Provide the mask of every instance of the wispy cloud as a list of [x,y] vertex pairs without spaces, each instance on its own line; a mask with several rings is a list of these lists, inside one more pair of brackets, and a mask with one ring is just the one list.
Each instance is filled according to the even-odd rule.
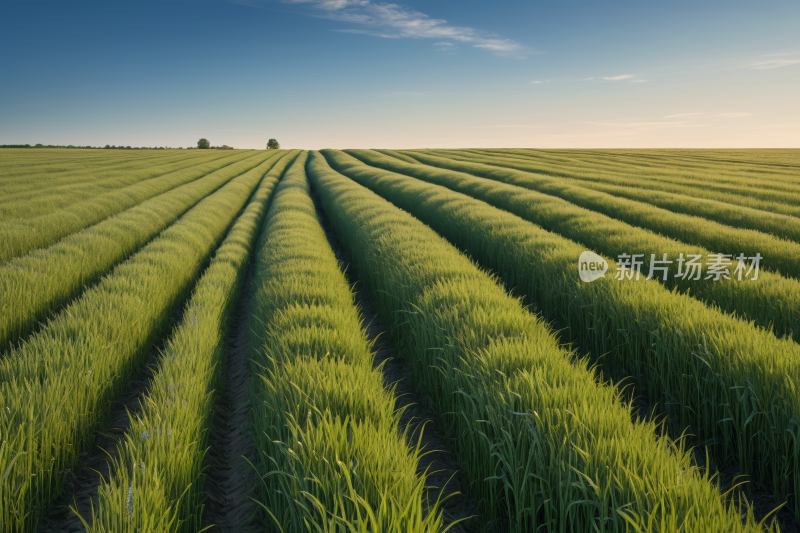
[[256,7],[265,7],[276,2],[285,6],[292,6],[306,15],[359,25],[361,28],[336,30],[345,33],[356,33],[385,38],[425,38],[464,43],[476,48],[491,51],[497,55],[524,58],[531,54],[538,53],[511,39],[504,39],[495,34],[469,27],[450,25],[446,20],[433,18],[415,9],[398,4],[373,2],[368,0],[229,0],[235,3]]
[[635,80],[631,80],[630,83],[644,83],[648,81],[648,80],[641,79],[637,79]]
[[695,127],[696,125],[688,123],[684,121],[652,121],[630,122],[605,121],[607,122],[586,122],[586,124],[618,128],[630,128],[653,127]]
[[699,116],[703,115],[707,115],[709,113],[701,112],[694,112],[690,113],[685,113],[669,115],[664,117],[665,119],[672,118],[682,118]]
[[779,59],[774,59],[751,64],[747,66],[750,68],[759,70],[786,67],[791,65],[800,64],[800,58],[783,58]]
[[623,74],[621,75],[613,76],[609,77],[605,77],[602,79],[607,80],[616,81],[629,79],[634,77],[634,75],[632,74]]
[[740,118],[753,115],[753,113],[745,112],[729,112],[721,113],[699,112],[686,113],[674,114],[663,117],[665,119],[674,119],[678,118],[685,119],[700,119],[707,120],[733,118]]
[[743,112],[730,112],[728,113],[723,113],[716,115],[717,117],[726,118],[739,118],[749,116],[753,115],[751,114],[753,113]]
[[519,128],[541,128],[547,126],[544,124],[503,124],[499,125],[490,125],[485,127],[490,128],[510,128],[514,129]]
[[433,44],[439,52],[446,52],[450,55],[455,55],[455,51],[457,48],[454,43],[450,42],[438,42]]
[[386,97],[400,97],[404,96],[411,97],[415,97],[426,96],[428,93],[408,91],[403,92],[402,90],[401,91],[391,93],[383,95]]

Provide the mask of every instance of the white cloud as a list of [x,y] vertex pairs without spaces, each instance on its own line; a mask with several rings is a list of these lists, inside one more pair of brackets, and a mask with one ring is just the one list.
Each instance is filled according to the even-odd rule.
[[425,96],[426,94],[427,93],[420,92],[406,91],[408,92],[397,91],[399,92],[395,92],[384,95],[384,96],[391,97],[409,96],[414,97]]
[[632,74],[622,74],[624,75],[620,75],[609,77],[605,77],[602,79],[606,80],[610,80],[615,81],[629,79],[634,77],[634,75]]
[[691,113],[685,113],[669,115],[664,117],[665,118],[681,118],[699,116],[703,115],[707,115],[709,113],[701,112],[693,112]]
[[524,124],[505,124],[501,125],[490,125],[485,127],[490,128],[541,128],[547,126],[544,124],[538,124],[534,125]]
[[784,67],[797,64],[800,64],[800,58],[793,59],[775,59],[761,62],[749,65],[749,68],[761,70],[764,69],[771,69]]
[[644,83],[648,81],[649,80],[638,79],[636,80],[631,80],[630,83]]
[[[295,6],[302,9],[302,14],[360,25],[365,29],[349,29],[337,30],[346,33],[356,33],[385,38],[427,38],[460,42],[504,56],[523,58],[536,52],[511,39],[504,39],[494,34],[468,27],[451,26],[446,20],[431,18],[427,15],[412,8],[393,3],[380,3],[367,0],[279,0],[282,4]],[[229,0],[238,3],[254,7],[260,7],[269,1]]]
[[449,42],[437,42],[439,43],[434,43],[434,46],[438,48],[436,49],[439,51],[446,52],[450,52],[455,51],[456,47],[453,43]]
[[674,118],[692,118],[705,117],[706,119],[711,118],[739,118],[752,115],[752,113],[746,112],[731,112],[721,113],[697,112],[692,112],[690,113],[685,113],[669,115],[664,117],[665,119]]
[[695,125],[682,121],[670,121],[666,122],[662,121],[648,122],[624,122],[609,121],[605,122],[586,122],[586,124],[625,129],[628,128],[655,127],[695,127]]

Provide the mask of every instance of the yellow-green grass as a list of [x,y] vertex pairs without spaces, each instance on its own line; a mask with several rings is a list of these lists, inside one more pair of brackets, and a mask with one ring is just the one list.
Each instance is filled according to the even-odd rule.
[[394,158],[398,159],[407,163],[414,164],[419,164],[419,161],[401,152],[396,150],[380,149],[376,149],[375,151]]
[[[763,191],[770,195],[786,186],[795,193],[800,193],[800,176],[794,171],[790,169],[760,166],[753,167],[719,161],[700,164],[687,163],[679,158],[661,159],[660,163],[648,161],[645,156],[639,160],[603,156],[574,157],[568,156],[561,159],[558,164],[564,172],[580,174],[585,179],[595,173],[610,176],[616,175],[623,179],[684,186],[690,189],[705,188],[709,187],[734,194],[752,196],[753,190]],[[501,152],[490,150],[465,150],[466,155],[497,158],[508,158],[513,161],[526,162],[543,162],[541,157],[532,158],[520,152]]]
[[5,220],[0,228],[0,261],[7,261],[37,248],[45,247],[74,232],[101,221],[107,217],[134,206],[147,199],[199,178],[209,173],[222,169],[236,173],[240,173],[256,166],[270,155],[263,152],[245,152],[220,161],[212,161],[146,180],[81,201],[38,217],[15,221]]
[[474,162],[501,165],[505,168],[564,179],[571,179],[591,184],[596,182],[676,193],[703,199],[713,200],[754,209],[795,216],[800,215],[800,208],[797,204],[800,199],[800,194],[765,190],[753,185],[753,180],[749,178],[741,178],[741,185],[730,184],[726,185],[701,184],[689,185],[671,182],[658,176],[649,180],[643,179],[639,173],[635,173],[631,176],[624,176],[616,172],[604,172],[589,170],[582,172],[571,172],[562,165],[545,165],[523,161],[514,161],[508,158],[491,157],[452,151],[405,151],[406,154],[413,157],[417,154],[443,156],[458,162]]
[[[412,367],[415,383],[432,401],[444,423],[451,448],[469,482],[469,493],[479,497],[486,527],[502,527],[515,531],[734,531],[759,529],[748,512],[742,522],[738,509],[727,509],[715,485],[692,464],[690,454],[679,444],[657,435],[654,422],[633,423],[631,407],[623,402],[616,388],[597,383],[591,367],[563,347],[545,324],[504,291],[496,281],[423,223],[332,169],[321,154],[312,151],[307,169],[324,207],[348,255],[391,329],[391,338]],[[488,235],[492,227],[479,223],[458,228],[463,235]],[[453,216],[443,203],[436,210],[417,198],[421,206],[443,219]],[[432,186],[404,176],[401,190]],[[505,253],[506,235],[495,235],[495,253]],[[452,198],[457,194],[438,187]]]
[[[91,285],[115,265],[139,249],[177,219],[191,207],[235,177],[242,167],[227,167],[150,199],[90,227],[66,237],[50,247],[34,251],[0,265],[0,348],[5,348],[27,335],[40,321]],[[245,172],[262,176],[286,151],[275,152],[262,163]]]
[[[37,172],[19,181],[29,189],[11,193],[12,186],[7,177],[0,174],[0,219],[22,219],[36,217],[79,201],[84,200],[149,179],[204,163],[222,159],[226,157],[218,153],[200,157],[186,157],[155,161],[145,157],[121,168],[96,170],[84,168],[75,171],[75,176],[71,178],[65,175],[55,176],[46,171]],[[47,178],[52,176],[55,183],[48,183]]]
[[645,166],[669,172],[675,170],[695,169],[700,170],[723,167],[727,173],[744,173],[765,171],[778,175],[795,175],[800,168],[800,151],[796,149],[695,150],[666,149],[630,150],[542,150],[520,149],[500,149],[499,152],[511,152],[537,156],[541,154],[558,155],[566,155],[572,159],[596,161],[609,160],[616,164],[634,167]]
[[453,170],[537,191],[566,200],[580,206],[675,239],[685,243],[704,247],[716,253],[730,253],[735,255],[742,252],[749,256],[759,253],[764,257],[762,268],[800,279],[800,243],[779,238],[762,232],[728,226],[705,218],[676,213],[641,202],[616,197],[610,194],[566,183],[560,179],[509,168],[503,168],[474,161],[461,161],[423,154],[415,154],[416,158],[427,165]]
[[441,520],[437,501],[427,502],[425,474],[418,475],[419,445],[408,444],[400,427],[393,389],[385,387],[380,368],[373,368],[372,346],[361,326],[361,316],[354,303],[354,296],[325,235],[309,193],[305,171],[306,153],[299,157],[278,186],[258,246],[250,321],[250,356],[254,378],[251,385],[252,433],[259,455],[257,466],[262,481],[257,500],[264,512],[267,530],[287,532],[439,532]]
[[[648,150],[643,150],[636,153],[626,153],[613,150],[606,151],[566,150],[558,152],[532,152],[528,150],[500,149],[468,150],[483,155],[492,154],[504,157],[516,157],[524,160],[557,163],[565,169],[587,171],[609,171],[627,175],[638,175],[647,180],[666,178],[678,178],[717,183],[760,185],[775,189],[780,182],[792,184],[800,183],[800,166],[791,167],[727,159],[724,154],[718,154],[714,159],[705,160],[677,152],[660,153]],[[800,152],[795,151],[793,158],[796,163],[800,162]],[[759,154],[765,151],[751,150],[751,154]],[[704,153],[696,150],[695,155]],[[786,154],[791,157],[791,151]]]
[[[560,178],[563,184],[601,191],[612,195],[642,202],[666,209],[673,212],[701,217],[730,226],[763,232],[782,238],[800,242],[800,219],[793,216],[736,205],[722,201],[697,198],[687,195],[620,185],[615,185],[600,181],[582,180],[575,180],[567,178]],[[765,183],[768,179],[762,178],[759,183]],[[712,175],[713,169],[708,174]],[[781,186],[778,182],[777,187]]]
[[[586,248],[513,215],[463,194],[416,179],[367,166],[343,152],[324,151],[334,168],[372,189],[425,222],[529,299],[535,310],[565,330],[564,336],[596,354],[606,375],[620,381],[631,379],[650,404],[689,432],[694,443],[711,443],[719,457],[737,464],[740,471],[774,494],[777,502],[787,501],[797,516],[800,507],[800,397],[795,386],[800,375],[800,346],[787,339],[778,340],[772,333],[714,310],[689,296],[668,290],[656,281],[620,281],[608,276],[587,284],[578,280],[577,259]],[[611,272],[616,266],[609,260]]]
[[[763,232],[777,237],[800,242],[800,219],[792,216],[732,204],[722,201],[697,198],[687,195],[642,188],[610,184],[605,182],[588,180],[576,180],[559,176],[559,180],[565,185],[571,185],[596,190],[663,208],[673,212],[701,217],[730,226]],[[375,150],[384,154],[401,159],[409,163],[418,163],[420,162],[398,151],[388,150]],[[712,175],[717,169],[708,169],[708,175]],[[565,154],[564,161],[569,160]],[[762,178],[759,183],[766,181]],[[492,163],[499,166],[503,164]]]
[[107,419],[113,400],[124,391],[131,377],[141,370],[154,346],[166,331],[175,307],[181,305],[217,245],[261,179],[259,175],[245,174],[233,180],[195,206],[152,242],[72,303],[0,363],[0,486],[0,531],[31,532],[51,502],[63,492],[63,472],[76,464],[76,458],[92,444],[95,432]]
[[32,150],[28,149],[3,149],[3,157],[0,161],[0,173],[18,175],[34,172],[41,170],[46,171],[47,179],[63,171],[71,171],[80,166],[95,168],[123,166],[144,157],[156,161],[160,159],[175,157],[177,153],[190,155],[194,153],[184,151],[180,152],[163,150],[143,152],[117,151],[47,149]]
[[[775,256],[779,256],[778,244],[764,235],[761,270],[756,280],[745,279],[743,271],[741,282],[733,272],[738,262],[733,257],[729,270],[731,279],[708,279],[705,270],[699,280],[678,278],[678,256],[700,255],[706,262],[712,251],[665,237],[658,232],[640,228],[587,208],[578,206],[559,197],[581,200],[587,197],[598,202],[578,202],[584,204],[595,204],[608,201],[608,207],[604,210],[623,220],[630,213],[637,218],[658,217],[658,213],[651,212],[652,207],[628,201],[627,211],[623,214],[618,202],[609,201],[607,194],[598,199],[584,189],[548,184],[542,188],[552,195],[465,173],[422,164],[411,165],[369,150],[347,150],[349,154],[372,166],[418,178],[468,195],[510,212],[599,253],[615,258],[622,254],[642,254],[641,280],[649,275],[652,255],[659,262],[665,253],[672,262],[665,281],[663,271],[654,271],[654,277],[670,289],[676,288],[726,312],[754,321],[763,327],[772,329],[779,336],[788,336],[800,341],[800,281],[763,270]],[[724,240],[728,233],[723,233],[716,238],[719,242],[713,251],[727,251],[736,257],[739,244]],[[800,244],[781,241],[787,254],[797,256],[800,263]],[[667,230],[672,221],[662,219]],[[659,224],[649,223],[654,229]],[[758,246],[753,238],[752,247]]]
[[[95,152],[91,158],[88,153],[81,157],[66,158],[60,157],[65,151],[41,150],[18,150],[11,154],[4,150],[5,157],[0,165],[0,189],[4,192],[14,192],[14,189],[35,189],[37,183],[41,182],[48,187],[66,183],[86,181],[86,175],[81,176],[81,171],[90,174],[98,172],[121,172],[128,168],[138,168],[144,163],[155,165],[174,161],[198,158],[199,152],[181,151],[141,152],[132,157],[122,159],[111,157],[109,152]],[[31,176],[35,176],[39,179],[31,182]]]
[[222,382],[223,368],[227,353],[226,336],[230,315],[241,291],[255,242],[275,187],[285,169],[299,153],[295,151],[287,153],[267,172],[245,210],[236,221],[197,284],[184,310],[182,322],[173,332],[158,360],[157,369],[138,413],[133,417],[118,451],[111,478],[99,487],[99,504],[92,514],[90,532],[178,532],[195,533],[202,529],[201,521],[204,505],[204,468],[214,401]]

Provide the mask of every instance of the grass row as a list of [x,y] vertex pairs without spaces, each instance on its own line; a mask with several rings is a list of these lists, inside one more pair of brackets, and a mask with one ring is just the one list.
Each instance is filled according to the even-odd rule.
[[[800,243],[785,240],[760,231],[749,230],[741,227],[731,227],[710,219],[673,212],[645,203],[617,197],[611,194],[541,175],[508,168],[501,168],[478,159],[458,161],[422,154],[413,156],[424,163],[468,173],[560,197],[575,204],[676,239],[689,244],[693,244],[724,253],[743,252],[751,256],[759,251],[764,258],[764,267],[791,277],[800,278]],[[759,224],[760,211],[751,210],[753,224]],[[795,220],[790,217],[786,217],[791,222]]]
[[[598,181],[585,181],[560,178],[562,183],[599,191],[618,197],[622,197],[652,205],[677,213],[699,217],[730,226],[758,231],[772,235],[776,237],[800,242],[800,220],[791,216],[732,204],[721,201],[695,198],[687,195],[634,187],[615,185]],[[391,156],[401,158],[407,162],[419,163],[418,161],[399,152],[376,150]]]
[[754,185],[756,181],[766,181],[767,188],[777,188],[778,183],[799,184],[800,178],[795,169],[743,161],[735,161],[720,153],[709,159],[697,158],[704,152],[696,151],[688,153],[674,152],[662,153],[645,150],[628,153],[617,151],[577,150],[548,152],[532,151],[521,149],[482,149],[468,151],[476,153],[516,157],[521,159],[560,164],[564,168],[588,171],[609,171],[625,175],[638,175],[647,180],[660,180],[664,178],[679,178],[720,183]]
[[[672,183],[659,179],[644,180],[638,173],[625,178],[614,172],[603,173],[590,170],[583,172],[571,172],[559,165],[548,166],[524,161],[514,161],[508,158],[483,156],[451,151],[426,151],[424,155],[443,157],[461,162],[477,162],[492,164],[510,169],[559,178],[566,178],[581,182],[584,187],[598,182],[607,184],[657,190],[747,207],[754,209],[795,216],[800,215],[800,209],[797,205],[800,195],[783,194],[779,191],[765,191],[753,184],[754,180],[750,178],[747,185],[730,185],[713,187],[700,183],[693,186]],[[405,151],[412,157],[423,152]]]
[[[630,406],[622,402],[616,388],[596,383],[592,369],[561,346],[549,328],[444,239],[418,220],[332,169],[321,154],[312,151],[307,169],[325,208],[352,261],[391,328],[392,340],[412,366],[415,383],[430,397],[443,420],[455,457],[470,483],[469,492],[480,497],[486,530],[537,531],[737,531],[758,529],[748,512],[744,525],[737,511],[727,509],[714,484],[692,464],[690,454],[679,444],[657,435],[654,423],[633,423]],[[445,222],[454,218],[445,201],[434,209],[424,198],[415,198],[420,207]],[[414,187],[434,187],[406,177],[393,196],[413,195]],[[487,236],[489,228],[475,223],[458,227],[463,236]],[[508,237],[494,235],[494,252],[506,256]]]
[[172,158],[168,160],[155,160],[144,158],[121,168],[96,170],[88,168],[76,170],[72,179],[68,174],[51,174],[45,169],[25,178],[23,182],[30,190],[11,194],[12,186],[8,177],[0,174],[2,198],[0,202],[0,219],[25,219],[43,215],[56,209],[149,179],[204,163],[222,159],[224,157],[214,153],[214,156]]
[[243,286],[253,248],[275,187],[284,171],[298,153],[291,151],[267,172],[243,213],[236,221],[197,284],[185,308],[182,321],[172,334],[157,363],[157,370],[138,414],[134,416],[119,448],[111,479],[99,488],[99,504],[92,514],[90,533],[140,531],[193,533],[202,530],[204,467],[215,393],[222,385],[221,379],[226,353],[226,336],[230,315]]
[[251,385],[252,433],[260,457],[258,463],[261,484],[257,501],[264,510],[269,530],[288,532],[322,531],[439,532],[441,524],[438,502],[426,502],[425,475],[417,475],[420,447],[407,444],[400,427],[392,388],[385,388],[380,368],[373,368],[373,357],[351,289],[328,242],[309,192],[305,171],[306,154],[301,155],[278,186],[258,247],[250,321],[250,358],[254,377]]
[[526,295],[542,315],[567,330],[566,336],[598,356],[606,375],[618,380],[632,378],[638,392],[681,428],[686,428],[697,443],[713,444],[720,457],[731,458],[742,474],[747,475],[771,492],[779,503],[788,500],[796,515],[800,507],[800,401],[795,384],[800,374],[800,346],[787,339],[779,340],[769,332],[719,312],[686,295],[671,291],[654,281],[619,281],[610,276],[585,284],[577,279],[577,258],[586,248],[518,217],[460,193],[416,179],[367,166],[343,152],[324,151],[336,169],[372,189],[422,220],[485,266],[497,272],[508,285]]
[[[640,162],[625,161],[612,157],[589,157],[581,160],[571,157],[563,158],[559,165],[564,172],[571,173],[575,172],[585,180],[593,174],[609,177],[617,176],[620,180],[627,181],[644,182],[658,186],[671,185],[685,187],[690,190],[699,188],[725,192],[739,196],[761,198],[767,200],[776,197],[775,193],[783,190],[800,195],[800,186],[795,173],[772,169],[741,169],[740,165],[734,165],[721,161],[706,164],[696,168],[691,168],[684,163],[671,167],[676,161],[664,162],[663,158],[660,166],[657,162],[648,163],[646,167]],[[538,157],[532,158],[517,152],[500,154],[492,151],[476,150],[467,150],[462,153],[473,156],[502,158],[522,162],[544,162]]]
[[[166,161],[196,157],[200,154],[189,152],[166,152],[129,154],[129,157],[119,157],[121,151],[116,154],[95,152],[93,155],[86,152],[76,152],[67,157],[63,150],[26,150],[10,151],[6,150],[0,166],[0,177],[2,177],[2,190],[7,193],[35,189],[37,184],[41,183],[48,188],[55,185],[87,181],[86,175],[107,170],[115,171],[138,166],[140,162],[155,164]],[[36,176],[37,180],[31,180],[31,176]]]
[[[775,236],[800,242],[800,222],[793,216],[732,204],[724,201],[696,198],[688,195],[621,185],[616,185],[600,181],[586,180],[573,180],[565,179],[569,184],[596,190],[661,207],[674,212],[697,216],[732,226],[764,232]],[[770,176],[758,175],[750,179],[761,186],[770,184]],[[779,188],[784,185],[779,181],[775,181],[772,185]],[[713,176],[716,169],[711,168],[706,175]]]
[[[113,267],[144,245],[199,201],[235,177],[240,168],[227,167],[150,199],[84,230],[76,232],[51,246],[11,260],[0,266],[0,348],[4,349],[26,335],[47,315],[74,297]],[[245,173],[262,176],[285,152],[273,156]]]
[[0,261],[6,261],[37,248],[45,247],[74,232],[101,221],[114,214],[134,206],[147,199],[199,178],[214,171],[229,172],[236,175],[256,166],[270,155],[262,152],[254,155],[247,152],[219,161],[212,161],[139,182],[124,188],[114,190],[38,217],[14,221],[6,220],[0,228]]
[[564,183],[564,181],[541,175],[481,163],[477,161],[461,161],[415,153],[414,157],[427,165],[465,173],[537,191],[564,199],[571,203],[678,240],[685,243],[704,247],[715,252],[737,254],[742,252],[749,256],[760,253],[763,258],[762,268],[790,277],[800,279],[800,243],[777,238],[762,232],[732,227],[700,217],[671,212],[645,203],[616,197],[610,194]]
[[86,292],[0,363],[0,473],[0,530],[23,532],[33,531],[47,506],[62,492],[62,472],[76,465],[77,457],[93,443],[94,433],[109,416],[113,399],[119,396],[132,376],[141,371],[153,347],[169,325],[175,307],[180,305],[191,289],[197,276],[260,180],[260,175],[246,174],[233,180],[195,206],[147,246]]
[[[641,279],[650,275],[651,258],[661,262],[665,253],[672,262],[664,280],[664,271],[653,270],[654,277],[670,289],[677,288],[727,312],[752,320],[763,327],[770,328],[779,336],[788,336],[800,341],[800,282],[762,269],[769,265],[767,257],[762,262],[757,280],[745,279],[746,265],[740,282],[734,272],[738,262],[732,258],[728,270],[730,279],[706,279],[708,273],[705,265],[700,279],[676,277],[679,266],[677,260],[682,253],[687,260],[691,254],[700,255],[703,263],[709,260],[710,250],[696,247],[662,236],[658,232],[642,229],[552,195],[456,171],[420,164],[407,164],[369,150],[348,150],[347,153],[372,166],[418,178],[471,196],[507,211],[602,254],[615,258],[622,254],[642,254]],[[568,187],[562,187],[560,195],[572,199],[581,192],[573,194]],[[735,251],[735,244],[723,245],[713,250]],[[642,206],[642,211],[656,217],[648,211],[649,206]],[[544,188],[552,193],[555,185]],[[617,211],[616,217],[626,218]]]

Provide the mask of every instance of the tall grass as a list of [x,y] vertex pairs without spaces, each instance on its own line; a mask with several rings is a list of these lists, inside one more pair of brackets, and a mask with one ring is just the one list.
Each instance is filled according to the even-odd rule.
[[[758,529],[749,512],[742,523],[737,510],[727,510],[713,482],[694,466],[682,444],[657,436],[654,423],[632,423],[630,406],[622,402],[616,388],[596,383],[593,370],[563,347],[545,324],[527,311],[489,276],[428,227],[332,169],[318,152],[312,152],[307,168],[339,237],[390,328],[393,341],[412,366],[416,384],[430,397],[443,420],[454,455],[470,483],[469,492],[479,496],[486,519],[485,530],[538,531],[734,531]],[[445,203],[433,209],[419,196],[415,201],[444,221],[453,216]],[[474,224],[458,228],[464,236],[487,233],[488,228]],[[406,177],[401,190],[431,186]],[[506,235],[494,243],[495,254],[505,254]]]
[[[638,175],[640,179],[664,181],[679,179],[696,183],[711,182],[715,184],[727,184],[751,186],[762,186],[768,189],[777,189],[780,183],[800,185],[800,176],[795,169],[773,165],[747,161],[737,161],[727,158],[725,154],[719,153],[703,160],[703,154],[695,150],[693,154],[674,151],[663,151],[639,150],[630,152],[586,150],[552,151],[546,153],[512,149],[482,149],[466,151],[482,155],[493,155],[501,157],[513,157],[529,162],[533,161],[555,163],[565,169],[582,171],[587,173],[593,171],[618,173],[626,177]],[[758,152],[751,150],[750,155]],[[785,153],[791,156],[791,151]]]
[[361,327],[360,314],[354,304],[354,296],[323,231],[310,195],[304,168],[306,154],[301,155],[278,186],[259,243],[253,288],[254,298],[250,320],[253,379],[251,387],[253,437],[260,455],[258,467],[262,482],[257,502],[263,507],[269,530],[287,532],[439,532],[441,524],[438,502],[426,502],[425,475],[417,475],[420,447],[407,444],[400,428],[393,390],[384,386],[380,368],[373,368],[371,345]]
[[126,171],[148,165],[158,165],[165,162],[192,159],[199,159],[205,155],[197,152],[169,152],[163,151],[144,153],[128,153],[126,157],[120,157],[122,153],[76,151],[71,153],[64,150],[42,149],[34,150],[7,150],[3,152],[4,158],[0,163],[1,191],[7,194],[29,191],[34,191],[38,188],[48,188],[91,181],[87,176],[98,174],[104,175],[108,172],[114,172],[122,176]]
[[[700,280],[677,278],[678,258],[682,253],[686,259],[691,254],[699,254],[705,262],[712,252],[727,252],[737,256],[738,245],[734,242],[710,250],[688,245],[591,210],[571,203],[558,197],[479,177],[466,173],[420,164],[410,165],[368,150],[349,150],[348,153],[373,166],[408,175],[458,191],[515,214],[544,228],[610,257],[617,257],[621,254],[643,254],[642,278],[648,276],[652,256],[659,262],[665,253],[671,262],[666,281],[661,271],[654,271],[654,277],[670,289],[677,288],[729,313],[739,315],[775,332],[779,336],[789,336],[800,341],[800,281],[785,278],[775,273],[760,271],[757,280],[738,280],[734,274],[730,279],[707,279],[705,269]],[[761,269],[769,266],[774,253],[762,262]],[[728,271],[732,274],[737,262],[733,260]],[[624,218],[618,211],[615,217]],[[649,206],[642,206],[644,212]]]
[[[753,176],[740,177],[731,183],[715,183],[707,177],[688,182],[682,179],[682,172],[677,172],[677,182],[660,172],[651,177],[639,171],[628,174],[617,171],[603,172],[595,166],[587,165],[586,169],[579,171],[572,170],[569,165],[543,165],[539,162],[530,162],[517,159],[474,154],[458,151],[430,151],[429,155],[443,156],[447,158],[468,161],[494,162],[508,168],[556,177],[567,178],[585,183],[604,183],[669,192],[706,199],[789,215],[797,216],[800,212],[796,204],[800,197],[800,192],[772,190],[762,187]],[[800,186],[798,182],[789,181],[786,185],[789,189]],[[405,152],[413,156],[415,152]]]
[[567,184],[560,180],[536,174],[469,161],[457,161],[433,156],[413,154],[421,161],[426,164],[458,171],[530,189],[561,198],[577,205],[678,240],[686,243],[704,247],[716,253],[744,253],[750,257],[759,252],[764,258],[762,268],[800,279],[800,244],[771,236],[761,232],[728,226],[699,217],[676,213],[640,202],[615,197],[609,194]]
[[[0,266],[0,349],[4,349],[29,333],[38,322],[92,284],[102,275],[144,245],[199,201],[232,179],[243,169],[239,167],[226,167],[146,201],[86,229],[73,234],[51,246],[11,260]],[[246,172],[261,177],[285,152],[272,154],[262,163]]]
[[194,533],[202,529],[204,466],[214,401],[221,382],[222,368],[226,355],[226,335],[229,318],[242,287],[253,248],[276,184],[298,152],[284,153],[264,177],[245,210],[236,221],[197,284],[185,308],[182,321],[174,331],[158,361],[157,370],[138,414],[134,416],[119,448],[111,478],[99,488],[99,507],[92,512],[91,526],[86,530],[96,533],[153,531]]
[[779,503],[788,500],[797,517],[800,506],[800,399],[795,388],[800,372],[800,346],[788,340],[779,340],[769,332],[716,311],[688,296],[667,290],[656,281],[619,281],[607,276],[591,283],[581,283],[577,275],[577,258],[586,248],[476,199],[413,178],[369,167],[342,152],[324,151],[336,168],[412,213],[485,266],[497,272],[507,284],[528,297],[536,310],[565,329],[567,337],[599,356],[604,372],[620,381],[629,378],[650,403],[693,436],[696,443],[713,444],[720,456],[737,463],[740,472],[770,490]]
[[46,169],[37,170],[16,179],[7,172],[0,171],[0,219],[20,219],[36,217],[78,202],[149,179],[226,157],[219,154],[211,154],[191,157],[184,153],[181,157],[174,156],[168,159],[153,160],[149,157],[142,157],[127,164],[120,168],[103,168],[95,169],[90,165],[75,163],[76,169],[70,172],[56,172]]
[[[781,238],[800,242],[800,219],[787,215],[706,198],[696,198],[688,195],[643,188],[612,184],[607,182],[588,179],[582,180],[560,177],[559,181],[565,184],[591,189],[649,204],[677,213],[696,216],[731,226],[763,232]],[[400,158],[409,163],[420,163],[399,151],[383,150],[375,150],[390,156]],[[760,185],[766,185],[770,183],[771,176],[758,176],[750,179]],[[719,163],[708,169],[703,175],[711,179],[719,172]],[[600,165],[596,159],[592,159],[587,165],[587,172]],[[571,152],[558,159],[567,162],[575,157]],[[772,185],[781,187],[781,182],[776,180]],[[498,161],[489,164],[504,166],[502,162]],[[452,152],[455,156],[463,152]]]
[[34,218],[13,221],[5,220],[0,228],[0,261],[6,261],[37,248],[45,247],[74,232],[101,221],[107,217],[134,206],[147,199],[194,180],[224,167],[235,175],[255,167],[267,157],[263,152],[254,153],[244,152],[219,161],[212,161],[139,182],[124,188],[111,191]]
[[175,306],[181,305],[217,245],[261,178],[253,174],[246,174],[233,180],[195,206],[151,243],[118,267],[98,284],[86,292],[0,363],[0,505],[0,531],[32,532],[48,505],[63,492],[62,473],[76,464],[76,458],[92,444],[95,432],[108,417],[112,400],[120,395],[133,375],[142,369],[152,348],[168,327]]

